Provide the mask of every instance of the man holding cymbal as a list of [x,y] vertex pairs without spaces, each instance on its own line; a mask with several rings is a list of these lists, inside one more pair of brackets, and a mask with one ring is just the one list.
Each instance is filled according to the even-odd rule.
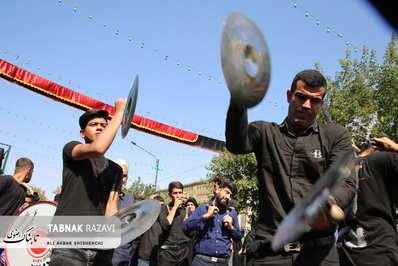
[[[313,224],[311,230],[300,237],[297,242],[287,244],[282,251],[274,252],[271,248],[271,242],[278,227],[282,221],[309,191],[324,172],[333,165],[348,152],[352,150],[350,133],[342,126],[331,124],[322,124],[317,122],[316,116],[324,101],[327,84],[322,74],[315,70],[305,70],[298,73],[293,80],[291,88],[287,90],[288,114],[285,120],[280,124],[262,121],[258,121],[248,124],[247,109],[238,104],[239,99],[232,97],[229,108],[226,121],[226,148],[233,153],[242,154],[254,152],[256,156],[258,165],[259,200],[258,219],[255,244],[257,248],[253,265],[339,265],[339,260],[335,242],[334,234],[336,227],[329,221],[325,212],[321,211]],[[341,208],[348,206],[355,194],[355,171],[352,171],[350,177],[343,181],[340,187],[331,193],[337,205]]]
[[[104,157],[104,155],[112,143],[115,136],[122,122],[123,114],[126,104],[126,99],[119,98],[115,103],[115,112],[109,124],[107,123],[108,115],[108,111],[92,109],[85,112],[79,119],[80,131],[80,135],[86,142],[83,144],[77,141],[71,141],[64,146],[63,153],[63,171],[62,190],[55,216],[113,216],[118,210],[117,204],[122,183],[122,169],[119,165]],[[110,250],[88,249],[79,249],[75,248],[67,249],[53,249],[51,258],[50,265],[111,265]]]

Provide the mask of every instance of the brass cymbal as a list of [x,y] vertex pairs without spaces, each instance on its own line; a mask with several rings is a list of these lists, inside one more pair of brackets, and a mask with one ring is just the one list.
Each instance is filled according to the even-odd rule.
[[136,104],[138,93],[138,87],[139,79],[137,74],[131,86],[131,88],[129,94],[127,98],[127,102],[125,108],[122,120],[122,128],[121,135],[122,133],[122,138],[125,138],[130,128],[134,115]]
[[149,229],[158,217],[160,212],[161,206],[157,200],[153,199],[148,199],[137,203],[133,204],[122,209],[117,212],[114,216],[118,217],[121,221],[121,245],[125,244],[129,242],[138,237]]
[[250,108],[262,101],[267,91],[270,79],[270,74],[271,70],[269,54],[266,42],[261,32],[254,22],[242,14],[237,12],[230,12],[225,20],[221,40],[221,60],[223,72],[231,97],[235,104],[242,108]]

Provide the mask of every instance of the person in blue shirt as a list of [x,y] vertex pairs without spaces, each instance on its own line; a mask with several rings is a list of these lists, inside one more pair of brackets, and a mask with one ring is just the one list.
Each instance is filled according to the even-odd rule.
[[232,244],[231,239],[234,241],[240,241],[242,236],[236,212],[232,209],[228,208],[228,204],[236,193],[236,188],[234,184],[224,179],[219,185],[216,196],[208,205],[203,205],[196,209],[187,220],[184,221],[182,227],[185,234],[196,230],[195,249],[195,256],[191,266],[209,266],[207,265],[227,266],[230,255],[230,249]]

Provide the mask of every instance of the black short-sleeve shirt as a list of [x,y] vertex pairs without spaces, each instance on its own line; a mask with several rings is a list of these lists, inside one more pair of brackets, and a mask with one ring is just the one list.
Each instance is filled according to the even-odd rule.
[[73,141],[65,144],[63,151],[63,173],[62,188],[55,216],[83,215],[103,216],[105,213],[106,205],[111,191],[120,191],[122,180],[122,168],[117,164],[104,157],[81,160],[77,161],[73,159],[71,155],[74,147],[81,143],[77,141]]
[[7,215],[12,216],[17,214],[20,208],[24,203],[27,190],[24,186],[19,183],[10,175],[6,175],[4,176],[0,176],[0,215],[6,216]]

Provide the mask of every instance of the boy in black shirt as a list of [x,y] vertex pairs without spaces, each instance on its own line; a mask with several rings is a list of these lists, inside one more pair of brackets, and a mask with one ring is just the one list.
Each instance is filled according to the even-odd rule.
[[[91,109],[84,113],[79,119],[80,131],[80,136],[85,140],[85,144],[75,141],[70,142],[65,145],[63,152],[63,175],[62,190],[55,216],[67,216],[71,215],[82,216],[110,216],[114,214],[118,211],[117,204],[122,181],[122,168],[112,161],[103,156],[112,143],[115,136],[122,121],[124,109],[126,104],[126,99],[118,99],[115,103],[115,113],[109,124],[107,124],[108,112],[104,110]],[[94,263],[92,265],[111,265],[110,251],[106,250],[66,249],[54,249],[51,258],[50,265],[86,265],[86,263]]]

